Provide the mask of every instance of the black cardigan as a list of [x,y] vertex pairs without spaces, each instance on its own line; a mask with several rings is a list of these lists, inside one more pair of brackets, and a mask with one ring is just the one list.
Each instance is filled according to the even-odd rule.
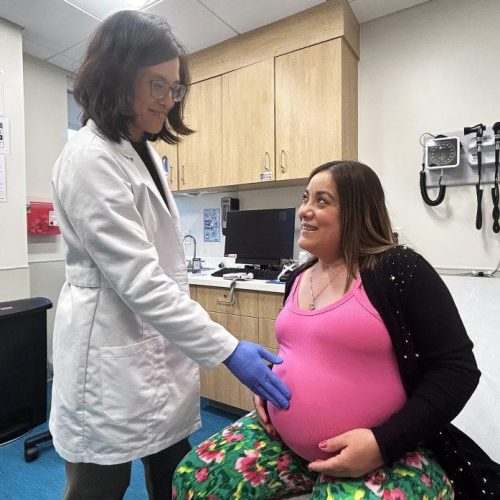
[[[454,302],[444,282],[425,259],[407,247],[399,246],[385,252],[373,270],[365,270],[360,273],[363,286],[371,302],[379,313],[390,335],[395,352],[401,377],[407,396],[407,401],[403,408],[382,424],[372,429],[385,462],[390,464],[421,444],[432,450],[453,482],[456,498],[471,499],[481,498],[500,499],[500,466],[492,461],[476,444],[450,423],[463,408],[478,384],[480,375],[472,350],[473,345],[466,332]],[[308,267],[307,263],[292,272],[287,281],[285,292],[285,301],[297,276]]]

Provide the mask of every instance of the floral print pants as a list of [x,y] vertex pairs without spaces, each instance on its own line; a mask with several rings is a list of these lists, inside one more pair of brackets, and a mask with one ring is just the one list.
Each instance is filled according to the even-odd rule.
[[293,494],[311,492],[311,499],[356,499],[413,500],[454,499],[453,489],[443,470],[431,457],[429,452],[422,449],[406,455],[390,467],[382,467],[361,478],[335,478],[308,471],[307,462],[295,454],[280,440],[271,439],[260,424],[254,411],[207,439],[185,456],[177,468],[173,483],[173,497],[179,500],[192,499],[206,499],[210,500],[283,498]]

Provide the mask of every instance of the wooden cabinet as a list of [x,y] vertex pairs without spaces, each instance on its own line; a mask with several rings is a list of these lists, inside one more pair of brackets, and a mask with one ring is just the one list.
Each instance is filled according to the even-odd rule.
[[222,78],[220,76],[191,85],[185,104],[184,115],[185,123],[196,132],[183,139],[178,145],[179,185],[179,190],[199,189],[222,185],[222,131],[221,92]]
[[[228,405],[247,410],[253,409],[253,400],[251,391],[237,380],[223,364],[211,370],[201,370],[201,394],[205,397]],[[210,315],[212,319],[223,326],[240,340],[245,340],[253,342],[257,342],[257,337],[258,319],[249,317],[210,312]]]
[[276,122],[276,180],[295,179],[307,177],[312,169],[328,161],[343,159],[357,159],[357,60],[341,38],[326,42],[280,56],[275,59],[275,70],[276,92],[275,102]]
[[190,55],[190,71],[193,83],[187,103],[187,113],[193,117],[186,122],[198,131],[179,147],[180,190],[231,186],[241,189],[252,189],[257,186],[302,185],[313,168],[327,161],[357,158],[357,96],[358,92],[357,67],[359,56],[359,24],[346,0],[330,0],[273,23],[245,33]]
[[278,350],[278,345],[275,336],[275,321],[282,308],[283,296],[282,294],[259,292],[259,297],[258,301],[259,309],[259,324],[258,328],[259,332],[259,343],[272,350]]
[[258,292],[247,290],[235,290],[234,295],[234,300],[231,300],[229,289],[225,288],[207,287],[196,286],[197,301],[209,312],[220,312],[233,315],[254,317],[258,317]]
[[328,161],[357,158],[357,58],[340,36],[335,39],[259,62],[192,85],[186,104],[186,122],[197,132],[179,144],[179,189],[199,189],[212,187],[253,185],[267,181],[303,181],[315,167]]
[[223,173],[222,180],[224,185],[231,185],[253,183],[275,179],[274,157],[274,62],[272,58],[222,75],[223,164],[222,162]]
[[[209,313],[212,319],[222,325],[240,340],[259,343],[276,353],[278,348],[274,336],[274,323],[280,309],[283,298],[283,294],[236,289],[232,298],[228,289],[205,286],[190,286],[191,297],[199,302]],[[201,369],[201,392],[204,397],[239,408],[247,410],[253,409],[252,393],[232,375],[223,364],[212,370]]]
[[158,153],[161,159],[165,170],[165,161],[168,165],[168,171],[166,172],[168,184],[171,191],[178,191],[178,163],[177,144],[169,144],[161,140],[159,140],[152,144],[152,145]]

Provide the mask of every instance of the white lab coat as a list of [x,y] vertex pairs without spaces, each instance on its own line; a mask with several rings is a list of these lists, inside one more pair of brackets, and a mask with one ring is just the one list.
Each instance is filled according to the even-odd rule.
[[199,373],[197,363],[208,368],[218,365],[236,348],[237,340],[220,325],[210,320],[208,314],[190,296],[178,213],[158,156],[150,146],[168,202],[167,208],[146,167],[129,142],[113,143],[104,138],[93,122],[89,121],[66,146],[55,164],[53,176],[54,205],[66,247],[66,280],[59,299],[54,328],[54,374],[50,426],[55,448],[62,457],[71,462],[88,462],[100,464],[118,464],[155,453],[181,440],[200,427],[199,402]]

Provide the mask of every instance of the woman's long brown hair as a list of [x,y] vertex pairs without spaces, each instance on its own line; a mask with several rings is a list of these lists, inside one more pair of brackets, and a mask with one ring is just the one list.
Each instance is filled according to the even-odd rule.
[[[107,138],[113,142],[118,142],[128,134],[128,123],[134,118],[133,103],[133,83],[141,68],[154,65],[178,57],[180,62],[180,83],[189,86],[190,80],[186,52],[173,34],[166,20],[159,16],[139,11],[125,10],[116,13],[109,17],[100,25],[91,38],[84,58],[77,75],[74,87],[74,98],[83,109],[82,126],[91,118]],[[183,117],[184,99],[180,102],[176,102],[159,134],[145,134],[148,140],[155,140],[159,138],[171,144],[179,143],[181,136],[190,135],[193,131],[184,124]]]
[[[309,177],[309,181],[320,172],[326,171],[330,173],[335,184],[339,200],[340,210],[340,242],[341,252],[347,266],[346,291],[358,272],[373,268],[383,252],[395,246],[392,228],[385,201],[385,195],[380,180],[374,171],[365,164],[355,161],[332,161],[319,166],[312,171]],[[317,258],[312,258],[306,268],[317,262]]]

